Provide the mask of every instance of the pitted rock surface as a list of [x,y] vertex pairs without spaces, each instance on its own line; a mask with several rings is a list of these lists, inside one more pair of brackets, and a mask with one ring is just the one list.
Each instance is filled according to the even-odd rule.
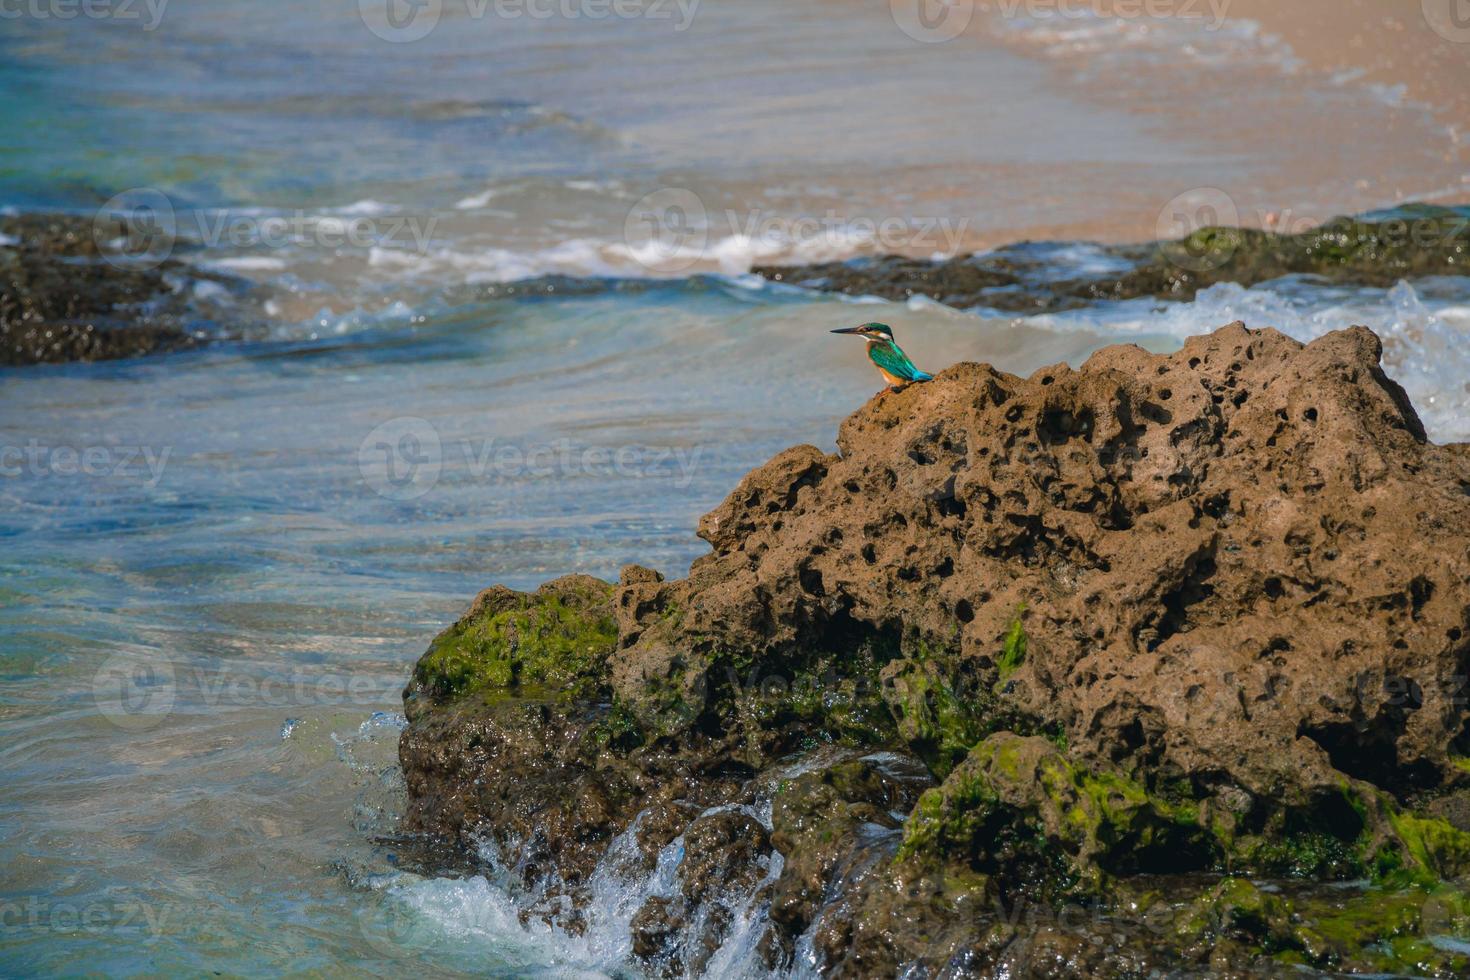
[[1236,323],[1161,356],[1130,345],[1104,349],[1077,370],[1058,364],[1023,379],[980,364],[956,364],[931,382],[876,397],[843,424],[834,455],[806,445],[787,450],[751,474],[699,526],[714,552],[696,562],[687,581],[644,580],[623,586],[620,650],[612,662],[613,689],[634,706],[670,682],[697,700],[701,666],[721,650],[742,649],[756,659],[866,631],[899,630],[926,649],[953,651],[953,670],[992,681],[1007,632],[1019,613],[1028,643],[1025,661],[1004,687],[1008,703],[1063,730],[1075,753],[1156,778],[1189,778],[1217,788],[1236,811],[1263,794],[1291,803],[1359,778],[1403,796],[1466,777],[1449,761],[1465,734],[1464,678],[1470,642],[1470,450],[1430,444],[1405,394],[1379,367],[1380,342],[1364,327],[1335,332],[1305,346],[1273,330],[1251,331]]
[[650,976],[720,973],[733,945],[776,973],[814,962],[822,975],[1287,976],[1306,966],[1346,973],[1466,976],[1470,956],[1431,939],[1470,934],[1470,769],[1464,684],[1470,648],[1470,446],[1430,444],[1404,393],[1379,368],[1380,341],[1364,327],[1329,334],[1308,345],[1234,324],[1163,356],[1125,345],[1021,378],[981,364],[957,364],[927,383],[876,397],[842,424],[836,454],[798,445],[749,474],[698,527],[712,548],[681,581],[630,564],[616,585],[571,575],[526,594],[492,588],[421,657],[407,691],[400,753],[410,800],[402,828],[514,873],[532,897],[519,912],[577,934],[589,928],[598,880],[669,879],[627,911],[630,955]]

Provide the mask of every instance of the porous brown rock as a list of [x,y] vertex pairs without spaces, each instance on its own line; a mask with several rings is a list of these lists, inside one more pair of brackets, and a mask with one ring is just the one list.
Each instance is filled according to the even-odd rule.
[[[651,897],[633,919],[634,953],[659,972],[699,971],[732,923],[731,886],[765,909],[760,950],[774,968],[806,949],[830,975],[1006,969],[1028,949],[1066,975],[1205,967],[1271,974],[1298,963],[1451,976],[1470,960],[1428,942],[1430,920],[1470,924],[1470,898],[1442,882],[1470,875],[1470,835],[1458,828],[1470,779],[1465,683],[1470,644],[1470,446],[1431,444],[1402,390],[1381,371],[1379,339],[1362,327],[1329,334],[1310,344],[1232,324],[1164,356],[1124,345],[1022,378],[979,364],[956,364],[928,383],[877,396],[842,424],[835,453],[795,446],[748,475],[698,526],[712,550],[679,581],[630,565],[616,587],[572,576],[529,596],[495,591],[435,643],[415,674],[402,753],[411,799],[408,829],[508,849],[506,863],[580,901],[580,891],[616,836],[633,826],[642,868],[680,841],[702,841],[703,855],[682,854],[677,891]],[[1255,919],[1181,921],[1182,909],[1248,901],[1232,872],[1313,880],[1370,877],[1393,888],[1394,919],[1377,914],[1388,893],[1302,895],[1266,929]],[[1009,911],[1079,900],[1107,919],[1139,906],[1128,881],[1163,877],[1168,934],[1136,920],[1071,925],[1047,912],[1018,925]]]
[[1006,698],[1064,731],[1073,752],[1132,772],[1229,789],[1230,813],[1256,798],[1302,803],[1355,777],[1404,798],[1466,778],[1451,760],[1465,734],[1464,680],[1470,642],[1470,451],[1430,444],[1404,393],[1379,367],[1380,341],[1365,328],[1336,332],[1305,346],[1272,330],[1251,331],[1236,323],[1163,356],[1131,346],[1108,347],[1077,370],[1059,364],[1022,379],[983,365],[957,364],[930,383],[876,398],[842,424],[835,455],[797,446],[750,474],[699,526],[714,552],[696,562],[687,581],[638,585],[641,608],[675,604],[685,612],[676,629],[625,615],[612,686],[631,706],[647,701],[650,682],[667,680],[668,650],[679,649],[687,686],[703,651],[733,647],[764,655],[799,646],[835,628],[854,634],[899,630],[931,650],[952,650],[951,672],[991,677],[1012,622],[1020,615],[1029,649]]

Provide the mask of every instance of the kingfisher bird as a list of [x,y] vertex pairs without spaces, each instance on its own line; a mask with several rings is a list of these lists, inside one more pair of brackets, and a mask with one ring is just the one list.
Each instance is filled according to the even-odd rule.
[[832,330],[834,334],[856,335],[866,339],[868,356],[889,386],[885,391],[898,391],[912,383],[932,380],[933,376],[917,368],[894,340],[891,328],[885,324],[874,322],[855,327]]

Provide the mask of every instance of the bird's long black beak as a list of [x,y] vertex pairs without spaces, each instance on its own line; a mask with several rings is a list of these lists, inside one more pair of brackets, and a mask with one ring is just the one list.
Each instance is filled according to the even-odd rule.
[[834,334],[856,334],[861,333],[863,328],[859,327],[852,327],[848,328],[843,328],[829,331]]

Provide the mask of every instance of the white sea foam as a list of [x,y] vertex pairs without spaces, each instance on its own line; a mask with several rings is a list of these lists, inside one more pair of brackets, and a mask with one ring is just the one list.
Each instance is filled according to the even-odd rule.
[[738,277],[760,263],[815,263],[839,260],[881,250],[882,241],[866,227],[825,228],[822,233],[793,239],[782,234],[733,234],[706,241],[672,244],[652,240],[644,243],[576,237],[545,247],[522,249],[464,245],[421,251],[382,246],[369,249],[368,265],[412,278],[456,282],[509,282],[549,275],[597,277],[677,278],[696,273],[718,273]]
[[623,186],[620,181],[576,179],[564,181],[563,186],[568,189],[577,191],[590,192],[600,191],[617,193],[622,190]]
[[[522,913],[545,910],[545,889],[522,889],[514,869],[506,868],[496,848],[486,845],[481,849],[490,871],[467,879],[424,879],[405,875],[385,889],[387,898],[418,919],[413,928],[430,933],[426,941],[455,948],[472,960],[489,955],[522,974],[565,977],[628,975],[632,966],[632,919],[650,898],[674,895],[685,851],[683,835],[661,848],[652,871],[642,872],[637,841],[638,821],[613,840],[587,885],[588,901],[582,912],[582,929],[569,931],[546,923],[540,915]],[[764,975],[757,955],[766,910],[755,897],[781,874],[783,859],[774,851],[765,861],[765,875],[752,892],[718,897],[732,915],[726,937],[707,965],[706,975],[728,977]],[[703,914],[685,925],[687,952],[692,952]]]
[[228,296],[228,290],[220,283],[210,280],[200,279],[193,283],[192,293],[196,299],[207,300],[222,300]]
[[393,209],[388,205],[372,199],[362,199],[342,207],[334,209],[335,213],[343,215],[374,215],[386,213]]
[[570,239],[548,248],[523,251],[496,247],[472,248],[444,248],[420,252],[384,246],[369,249],[369,265],[374,268],[398,270],[400,274],[414,278],[474,283],[491,282],[509,282],[553,274],[594,277],[639,274],[639,270],[611,261],[605,244],[585,239]]
[[203,264],[211,268],[226,271],[278,271],[286,269],[287,263],[281,258],[266,256],[236,256],[210,259]]
[[1083,9],[1024,17],[999,18],[996,29],[1002,37],[1031,47],[1046,57],[1057,59],[1092,58],[1103,68],[1138,59],[1167,64],[1183,60],[1197,66],[1226,67],[1247,63],[1267,65],[1284,74],[1294,74],[1303,64],[1283,38],[1263,31],[1259,22],[1245,18],[1215,19],[1209,16],[1144,18],[1108,16]]
[[454,204],[455,208],[461,210],[471,210],[485,207],[492,200],[502,192],[497,188],[488,188],[481,193],[464,197]]
[[[460,948],[469,958],[491,954],[522,974],[565,976],[627,976],[634,972],[631,923],[650,898],[676,895],[685,854],[683,834],[660,849],[651,872],[644,870],[637,837],[646,812],[612,840],[587,884],[588,900],[582,912],[582,929],[570,931],[546,923],[540,914],[522,915],[529,910],[544,911],[547,888],[523,889],[518,871],[493,844],[483,843],[479,852],[488,872],[470,879],[426,879],[404,876],[388,890],[388,898],[423,920],[414,926],[428,929],[436,939]],[[702,930],[716,903],[729,918],[722,942],[705,965],[701,975],[732,978],[769,976],[759,953],[769,908],[760,896],[781,876],[785,859],[774,850],[759,861],[764,874],[752,888],[714,896],[681,926],[680,955],[686,964],[700,948]],[[742,813],[771,829],[772,807],[770,792],[777,784],[834,763],[848,754],[841,750],[823,749],[771,772],[756,802],[719,805],[701,812],[700,819],[728,811]]]

